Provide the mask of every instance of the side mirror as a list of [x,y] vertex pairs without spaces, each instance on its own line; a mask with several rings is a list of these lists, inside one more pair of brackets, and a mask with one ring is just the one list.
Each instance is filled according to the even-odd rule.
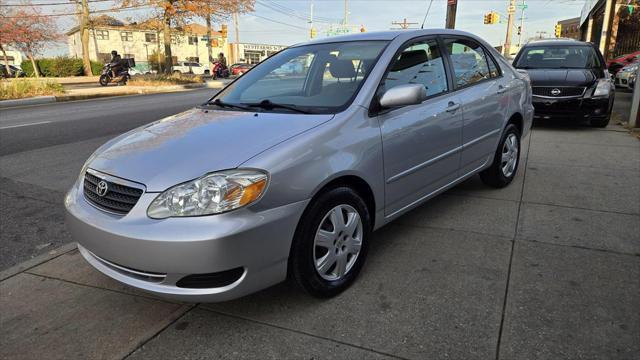
[[422,84],[405,84],[396,86],[386,91],[381,97],[379,101],[381,106],[388,108],[419,104],[427,98],[426,89]]

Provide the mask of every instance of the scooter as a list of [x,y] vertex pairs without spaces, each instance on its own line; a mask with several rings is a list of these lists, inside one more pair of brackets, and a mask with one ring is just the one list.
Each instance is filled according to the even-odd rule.
[[110,83],[116,83],[119,85],[125,85],[130,78],[129,72],[128,71],[128,67],[124,67],[117,73],[119,74],[114,74],[111,64],[106,64],[103,68],[102,73],[99,79],[99,84],[102,86],[106,86]]
[[212,69],[212,73],[213,79],[222,78],[227,78],[231,75],[230,74],[228,67],[224,65],[220,62],[215,62]]

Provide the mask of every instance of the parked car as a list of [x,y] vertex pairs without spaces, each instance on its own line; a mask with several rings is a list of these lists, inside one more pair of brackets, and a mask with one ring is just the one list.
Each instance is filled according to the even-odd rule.
[[210,74],[210,70],[204,65],[196,62],[179,62],[175,65],[173,65],[172,69],[174,73],[186,74],[205,75]]
[[25,77],[27,75],[26,74],[22,69],[18,67],[13,65],[9,65],[9,72],[7,72],[6,65],[4,64],[0,64],[0,77],[5,78]]
[[531,80],[533,89],[533,104],[535,108],[535,118],[567,118],[588,120],[593,127],[606,127],[609,121],[614,101],[615,89],[609,73],[606,70],[604,59],[597,47],[591,43],[574,40],[563,39],[561,40],[546,40],[530,42],[520,50],[514,61],[515,67],[522,70],[526,70]]
[[640,62],[640,50],[632,53],[621,56],[607,61],[607,67],[610,73],[615,75],[621,69],[627,65],[633,63]]
[[633,89],[637,79],[637,74],[640,67],[640,62],[636,62],[638,63],[633,63],[628,65],[624,67],[616,74],[614,78],[614,82],[615,86],[628,89]]
[[[229,85],[203,105],[131,131],[105,143],[90,156],[65,200],[68,227],[83,257],[98,270],[118,281],[162,296],[190,301],[221,301],[236,298],[289,279],[316,297],[335,296],[355,281],[366,259],[372,232],[477,173],[487,185],[500,188],[509,185],[518,172],[521,138],[528,134],[533,115],[529,78],[517,71],[487,43],[473,34],[454,30],[417,30],[357,34],[317,40],[294,46],[275,54]],[[271,77],[285,69],[295,72],[300,59],[306,59],[305,76]]]
[[253,65],[252,64],[244,63],[237,63],[230,66],[230,70],[232,75],[241,75],[243,74],[253,67]]

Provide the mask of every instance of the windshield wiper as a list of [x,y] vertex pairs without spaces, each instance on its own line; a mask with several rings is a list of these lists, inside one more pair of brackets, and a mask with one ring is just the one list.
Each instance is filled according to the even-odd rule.
[[257,107],[262,108],[267,110],[271,110],[276,108],[287,109],[296,112],[304,114],[310,114],[310,112],[301,109],[293,105],[274,103],[267,99],[265,99],[258,103],[243,103],[242,105],[250,107]]
[[248,111],[252,111],[249,107],[238,104],[231,103],[225,102],[218,98],[213,101],[209,101],[204,105],[214,105],[225,108],[235,108],[244,110]]

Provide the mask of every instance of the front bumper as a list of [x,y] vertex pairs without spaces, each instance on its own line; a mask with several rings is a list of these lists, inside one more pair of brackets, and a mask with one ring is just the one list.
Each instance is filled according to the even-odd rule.
[[590,98],[581,98],[583,97],[558,99],[533,96],[532,101],[535,110],[534,119],[564,118],[589,118],[606,117],[610,115],[612,106],[612,101],[613,93],[610,97]]
[[[257,211],[246,208],[219,215],[155,220],[147,217],[146,210],[158,193],[144,193],[130,212],[124,216],[113,215],[97,209],[85,200],[79,181],[65,197],[66,219],[67,226],[81,253],[88,262],[104,274],[120,282],[157,295],[182,301],[210,302],[231,300],[276,284],[286,278],[288,257],[292,239],[299,219],[308,201],[302,201],[272,209]],[[240,276],[230,284],[209,288],[191,288],[178,286],[179,281],[189,275],[219,273],[239,268],[243,269]]]
[[617,73],[614,79],[614,83],[616,87],[624,88],[629,89],[633,89],[634,80],[632,72],[619,72]]

